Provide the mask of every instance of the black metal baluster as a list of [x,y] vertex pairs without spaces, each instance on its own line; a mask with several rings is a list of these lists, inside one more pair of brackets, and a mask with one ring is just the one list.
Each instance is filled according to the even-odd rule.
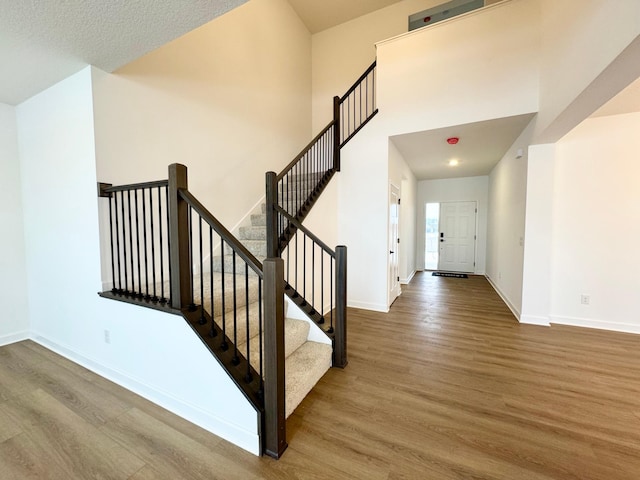
[[213,337],[217,336],[217,332],[215,328],[215,313],[214,292],[214,288],[213,249],[213,228],[209,225],[209,243],[210,253],[209,257],[210,277],[210,291],[211,313],[211,318],[212,320],[211,325],[210,336]]
[[262,289],[262,285],[263,279],[259,277],[258,282],[258,307],[259,311],[258,313],[259,319],[258,317],[259,326],[258,324],[259,332],[259,366],[260,384],[260,388],[258,394],[260,396],[262,395],[263,385],[263,343],[263,308]]
[[246,322],[246,351],[247,369],[245,379],[246,383],[250,383],[253,379],[251,372],[251,365],[250,358],[251,360],[250,347],[250,320],[249,297],[249,270],[248,263],[245,262],[245,300]]
[[[153,295],[150,301],[157,302],[159,299],[157,295],[156,268],[156,260],[155,247],[156,241],[154,228],[153,209],[153,195],[151,190],[150,192],[149,198],[150,204],[150,210],[151,214],[150,217],[151,239],[152,275],[152,285]],[[158,198],[158,202],[160,203],[160,198]],[[161,219],[158,220],[161,222]]]
[[126,228],[125,205],[125,201],[124,190],[121,193],[121,198],[122,230],[122,245],[123,259],[124,281],[124,287],[122,291],[123,294],[128,295],[128,262],[127,258],[126,237]]
[[116,233],[116,244],[117,256],[118,278],[118,286],[117,293],[121,294],[123,293],[122,284],[121,266],[120,257],[121,256],[120,249],[120,234],[118,216],[118,205],[117,198],[118,192],[114,192],[113,196],[114,200],[115,219]]
[[314,310],[316,306],[315,301],[315,242],[312,242],[312,270],[311,274],[312,286],[312,292],[311,297],[312,295],[311,304]]
[[307,257],[306,256],[306,252],[307,234],[303,232],[303,253],[302,257],[303,271],[303,276],[302,274],[303,282],[303,296],[306,300],[306,286],[307,282],[306,269],[306,261]]
[[133,252],[133,235],[132,222],[131,201],[131,190],[127,190],[127,202],[129,233],[129,247],[130,255],[131,277],[131,289],[130,294],[135,295],[134,267]]
[[141,272],[140,251],[139,218],[139,213],[138,190],[136,189],[134,190],[135,210],[136,236],[136,251],[137,253],[136,257],[137,263],[138,283],[139,291],[135,295],[142,299],[142,281]]
[[110,241],[111,256],[112,288],[111,292],[116,293],[117,289],[116,288],[115,263],[114,254],[113,227],[113,216],[112,209],[113,195],[109,197],[109,219]]
[[224,352],[228,350],[228,346],[226,332],[226,306],[225,274],[224,241],[221,235],[220,239],[221,241],[220,260],[221,258],[221,291],[222,333],[222,339],[221,348]]
[[236,260],[236,254],[235,250],[232,250],[232,269],[233,275],[232,279],[233,289],[233,332],[234,354],[232,360],[232,364],[237,366],[241,362],[238,355],[237,326],[237,283]]
[[[167,251],[168,263],[169,285],[169,298],[165,300],[168,302],[173,296],[171,277],[172,273],[171,268],[171,260],[170,256],[171,248],[171,237],[168,233],[167,238]],[[169,196],[169,191],[168,187],[165,187],[166,222],[167,228],[167,232],[169,232],[169,201],[168,194]],[[163,219],[159,219],[160,224]],[[161,256],[162,259],[162,253]]]
[[324,293],[325,289],[324,276],[324,258],[325,252],[322,248],[320,257],[321,263],[320,262],[321,267],[321,271],[320,275],[321,285],[320,293],[321,297],[320,304],[321,302],[320,309],[320,313],[323,319],[324,317]]
[[[147,226],[146,203],[145,193],[146,189],[142,189],[142,206],[143,226],[144,260],[145,282],[145,293],[144,300],[149,301],[151,297],[149,294],[149,285],[148,262],[148,249]],[[148,188],[150,197],[152,194],[152,190]]]
[[[161,198],[162,191],[159,185],[157,189],[158,197],[158,219],[159,241],[159,249],[160,285],[160,303],[164,304],[167,302],[167,298],[165,296],[164,273],[164,257],[163,250],[164,252],[163,239],[163,230],[162,225],[163,221],[162,208],[162,196]],[[152,193],[150,190],[150,194]]]
[[297,292],[298,290],[298,240],[299,236],[296,232],[295,239],[295,248],[294,259],[295,263],[294,276],[295,288]]
[[199,241],[199,255],[200,277],[200,293],[201,313],[199,323],[201,325],[205,325],[207,321],[205,317],[204,287],[203,257],[203,247],[202,224],[202,218],[199,214],[198,217]]
[[193,208],[189,207],[188,223],[189,229],[189,257],[190,267],[191,289],[191,302],[189,305],[189,311],[194,312],[197,308],[194,302],[195,292],[194,280],[193,257]]

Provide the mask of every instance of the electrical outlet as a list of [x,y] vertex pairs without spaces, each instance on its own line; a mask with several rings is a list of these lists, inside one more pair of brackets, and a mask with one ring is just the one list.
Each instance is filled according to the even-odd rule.
[[111,342],[110,331],[105,329],[104,332],[104,341],[106,344],[110,344]]
[[581,297],[581,304],[584,305],[589,305],[590,303],[590,295],[582,294]]

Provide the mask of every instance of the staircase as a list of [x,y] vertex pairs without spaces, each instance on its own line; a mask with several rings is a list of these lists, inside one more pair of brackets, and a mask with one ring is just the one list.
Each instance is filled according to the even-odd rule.
[[[332,367],[332,348],[330,344],[316,342],[308,340],[311,326],[307,321],[286,317],[284,321],[285,342],[285,404],[286,408],[285,417],[289,417],[324,374]],[[259,260],[263,261],[266,256],[266,204],[262,203],[259,213],[250,215],[250,224],[239,228],[238,240]],[[249,307],[250,319],[249,339],[247,343],[246,333],[238,336],[238,350],[246,356],[246,344],[250,344],[249,351],[260,351],[259,323],[256,292],[257,277],[253,276],[249,281],[251,295],[248,300],[254,305]],[[237,302],[238,316],[244,319],[246,310],[244,300],[246,296],[242,281],[238,291],[239,302]],[[213,262],[214,281],[221,282],[222,260],[217,256]],[[224,256],[225,272],[233,271],[233,259],[231,254]],[[214,298],[214,311],[222,312],[222,298]],[[232,299],[228,298],[225,304],[227,313],[233,310]],[[211,311],[211,301],[205,298],[204,303],[205,310]],[[257,371],[259,358],[253,356],[252,364]],[[199,304],[203,303],[197,292],[194,303]],[[221,315],[214,318],[217,324],[222,324]],[[232,276],[227,273],[227,283],[232,283]],[[205,291],[210,290],[205,280]]]
[[[177,164],[170,165],[168,180],[118,186],[98,183],[98,195],[108,200],[112,289],[99,294],[103,297],[183,316],[259,414],[262,450],[277,459],[287,447],[285,421],[329,368],[346,366],[346,288],[347,268],[346,246],[330,248],[301,223],[333,176],[340,171],[340,149],[375,116],[375,61],[342,98],[334,97],[334,119],[280,174],[266,172],[266,200],[259,213],[251,215],[249,224],[240,228],[237,239],[188,191],[187,167]],[[306,315],[307,321],[286,317],[285,294]]]

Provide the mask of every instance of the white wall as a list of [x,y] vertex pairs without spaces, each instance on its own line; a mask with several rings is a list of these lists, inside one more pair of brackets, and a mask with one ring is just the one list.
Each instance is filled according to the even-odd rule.
[[389,245],[389,250],[399,249],[399,274],[401,284],[407,284],[412,279],[416,271],[416,212],[417,180],[402,155],[393,142],[389,140],[389,182],[399,188],[401,202],[399,224],[399,233],[400,245],[393,246]]
[[[637,153],[640,149],[640,112],[624,115],[588,119],[558,143],[556,151],[553,203],[551,322],[610,329],[640,333],[640,307],[637,302],[639,289],[640,253],[637,247],[640,236],[640,190],[637,185],[640,174]],[[581,294],[591,295],[590,305],[581,305]]]
[[538,2],[525,0],[513,0],[466,14],[378,44],[378,105],[381,113],[387,121],[389,136],[529,113],[538,112],[539,42],[539,15]]
[[488,199],[489,187],[489,179],[487,176],[473,177],[433,180],[419,181],[417,197],[417,243],[417,264],[419,269],[424,269],[425,261],[426,203],[434,203],[464,201],[476,201],[478,210],[477,219],[476,265],[474,273],[484,275],[486,266],[487,236]]
[[[92,75],[88,68],[34,97],[17,107],[18,140],[20,153],[31,332],[35,340],[229,440],[253,452],[259,449],[257,414],[182,318],[103,299],[96,294],[101,288],[98,224],[98,201],[96,191],[96,157],[94,139]],[[104,341],[104,330],[110,331],[110,344]]]
[[22,210],[21,187],[15,108],[4,104],[0,104],[0,223],[1,229],[0,246],[0,303],[3,307],[0,324],[0,345],[27,338],[29,329],[26,282],[26,267],[24,251],[24,238]]
[[[486,274],[494,287],[513,311],[517,318],[520,318],[522,307],[522,285],[524,250],[528,151],[534,131],[536,119],[534,119],[514,143],[489,175],[489,206],[487,230],[487,257]],[[522,151],[522,158],[517,158],[518,151]]]
[[313,132],[320,132],[332,119],[332,100],[334,96],[342,96],[376,58],[376,42],[408,32],[408,17],[413,14],[442,3],[442,0],[403,0],[387,7],[315,34],[312,38],[313,64]]
[[97,170],[99,180],[116,184],[166,178],[168,164],[183,163],[189,168],[189,187],[201,202],[229,228],[234,227],[265,193],[264,175],[267,170],[280,171],[311,140],[311,36],[286,0],[253,0],[124,67],[111,76],[97,71],[94,77]]

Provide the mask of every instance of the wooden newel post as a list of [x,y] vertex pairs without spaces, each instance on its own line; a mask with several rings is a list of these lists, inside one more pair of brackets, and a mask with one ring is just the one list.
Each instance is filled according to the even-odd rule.
[[347,246],[336,246],[336,258],[335,282],[336,288],[336,319],[334,339],[334,351],[333,366],[343,368],[348,364],[347,355]]
[[267,172],[265,180],[266,182],[266,228],[267,250],[267,258],[272,258],[279,257],[278,246],[278,240],[279,234],[278,230],[277,213],[275,209],[277,202],[277,180],[275,172]]
[[266,454],[276,459],[280,457],[287,447],[286,438],[285,397],[284,316],[284,264],[282,258],[266,258],[263,264],[264,288],[264,413],[264,450]]
[[168,196],[169,226],[169,239],[170,243],[169,260],[171,268],[171,307],[180,309],[191,303],[191,286],[189,244],[189,232],[188,205],[179,195],[179,189],[188,189],[187,174],[187,167],[180,164],[170,164],[169,169]]
[[341,167],[340,156],[341,131],[340,110],[340,97],[335,96],[333,101],[334,131],[334,149],[333,153],[334,159],[334,166],[335,170],[339,172]]

